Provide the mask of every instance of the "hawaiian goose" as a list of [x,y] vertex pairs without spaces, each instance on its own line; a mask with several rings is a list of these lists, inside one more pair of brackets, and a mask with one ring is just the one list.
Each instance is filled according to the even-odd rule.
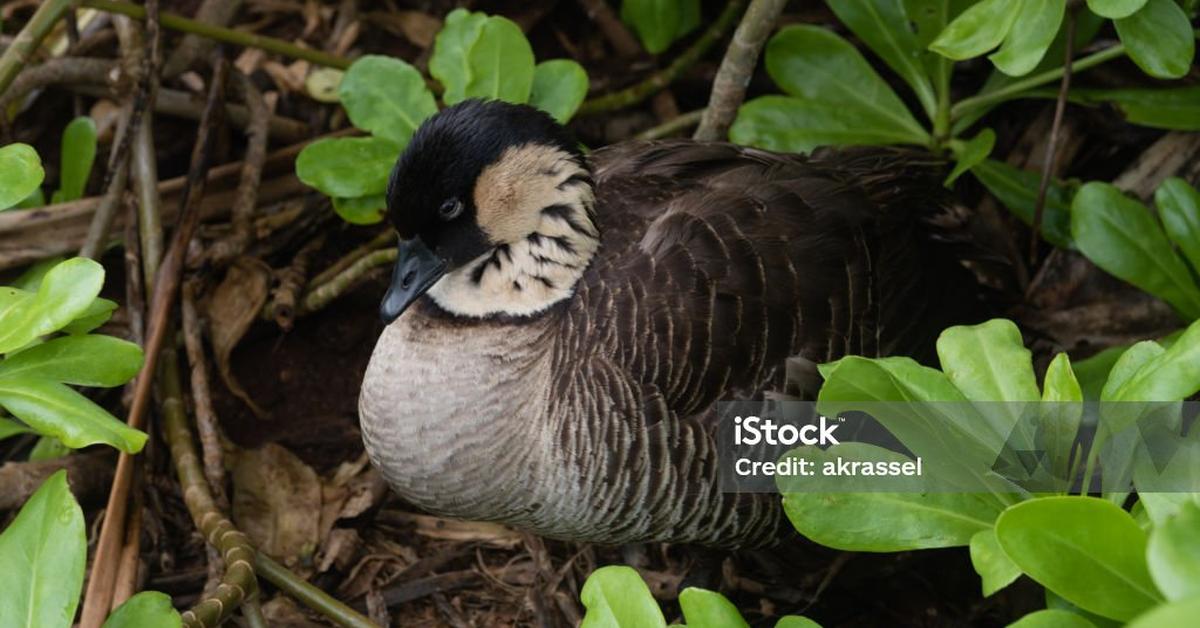
[[804,158],[725,144],[684,141],[630,142],[584,155],[564,128],[531,107],[468,100],[425,121],[394,168],[387,194],[389,217],[401,239],[393,280],[381,307],[386,326],[367,369],[359,402],[363,436],[370,457],[401,497],[433,513],[458,518],[499,521],[555,538],[606,543],[658,540],[730,546],[764,545],[776,537],[782,520],[779,496],[724,494],[716,486],[715,401],[751,396],[778,384],[786,357],[798,354],[819,362],[849,353],[927,353],[938,330],[954,321],[942,304],[970,298],[975,282],[947,252],[933,223],[945,213],[937,167],[905,154],[874,149]]

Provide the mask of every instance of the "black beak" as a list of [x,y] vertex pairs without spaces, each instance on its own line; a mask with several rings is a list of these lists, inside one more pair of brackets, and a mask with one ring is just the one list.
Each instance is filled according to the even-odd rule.
[[418,236],[408,240],[400,240],[396,263],[391,281],[380,308],[381,317],[385,325],[394,321],[418,298],[430,289],[446,272],[447,262],[433,253]]

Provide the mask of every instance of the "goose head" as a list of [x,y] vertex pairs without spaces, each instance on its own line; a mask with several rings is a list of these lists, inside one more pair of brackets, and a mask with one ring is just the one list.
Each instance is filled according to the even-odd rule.
[[387,217],[401,238],[393,277],[380,310],[385,323],[390,323],[423,296],[454,317],[536,316],[572,295],[574,287],[600,244],[592,212],[594,193],[592,177],[582,153],[568,131],[543,112],[527,106],[493,101],[468,100],[446,109],[428,119],[418,129],[392,171],[387,190]]

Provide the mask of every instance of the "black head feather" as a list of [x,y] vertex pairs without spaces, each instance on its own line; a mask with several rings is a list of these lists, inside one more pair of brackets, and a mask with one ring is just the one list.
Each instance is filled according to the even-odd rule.
[[[582,154],[570,133],[546,113],[529,106],[471,99],[454,105],[429,118],[417,130],[392,171],[387,190],[387,216],[402,238],[408,239],[419,236],[435,252],[455,266],[481,255],[497,243],[490,243],[475,221],[474,190],[476,181],[483,169],[497,161],[507,148],[534,143],[556,147],[582,160]],[[438,210],[449,198],[463,202],[463,211],[454,220],[446,221],[439,217]]]

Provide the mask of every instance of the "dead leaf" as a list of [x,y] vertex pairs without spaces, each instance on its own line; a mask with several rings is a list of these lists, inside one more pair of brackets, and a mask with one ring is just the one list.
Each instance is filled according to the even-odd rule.
[[278,595],[261,606],[262,613],[268,624],[274,628],[324,628],[325,624],[315,622],[309,619],[293,601],[285,595]]
[[230,266],[222,283],[217,287],[208,303],[208,316],[213,347],[219,373],[229,390],[248,405],[255,415],[261,419],[269,418],[266,412],[253,401],[233,375],[229,358],[234,348],[256,320],[265,304],[269,293],[271,274],[271,268],[260,260],[242,256]]
[[246,451],[237,457],[233,473],[234,488],[232,510],[235,523],[250,539],[254,545],[269,555],[291,566],[308,563],[320,540],[319,519],[313,514],[319,512],[321,501],[320,479],[314,471],[288,450],[274,443],[269,443],[258,449]]
[[416,46],[425,49],[433,45],[436,36],[442,27],[442,20],[423,12],[422,11],[371,12],[367,18],[373,23],[378,24],[393,33],[403,36]]
[[315,562],[317,573],[324,573],[335,565],[339,571],[346,572],[354,565],[354,560],[362,546],[362,539],[354,529],[337,528],[331,531],[326,537],[320,550],[317,554]]
[[393,510],[384,511],[382,518],[389,523],[414,524],[417,533],[429,538],[459,542],[476,542],[495,547],[510,549],[519,545],[522,541],[520,533],[506,526],[489,522],[462,521]]

